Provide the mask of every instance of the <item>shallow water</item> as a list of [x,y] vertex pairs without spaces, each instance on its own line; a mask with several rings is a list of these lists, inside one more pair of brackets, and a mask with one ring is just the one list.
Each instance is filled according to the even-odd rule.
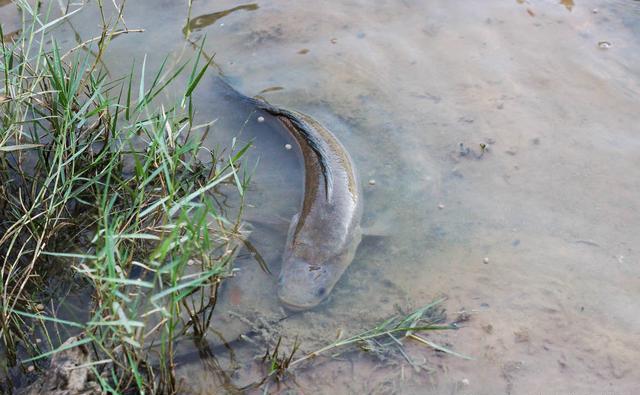
[[[430,369],[417,371],[403,360],[382,361],[360,353],[345,354],[338,360],[319,359],[273,391],[300,393],[436,393],[459,394],[600,393],[631,394],[640,386],[640,266],[637,246],[640,241],[640,122],[640,3],[632,0],[600,1],[485,0],[481,2],[423,1],[261,1],[254,3],[201,0],[193,3],[192,41],[207,36],[205,47],[232,84],[248,95],[260,94],[271,102],[311,114],[335,133],[350,152],[360,173],[365,199],[364,225],[389,235],[385,240],[365,243],[328,301],[313,311],[286,317],[275,298],[275,278],[260,271],[251,259],[240,260],[241,273],[225,287],[219,330],[231,336],[248,327],[226,311],[233,310],[252,320],[269,322],[291,345],[298,335],[306,352],[333,340],[338,332],[354,333],[395,314],[397,305],[406,308],[425,304],[443,293],[451,317],[463,308],[474,313],[462,330],[430,335],[430,339],[474,358],[471,362],[408,343],[408,356]],[[254,216],[291,218],[301,200],[301,174],[295,152],[283,149],[288,140],[267,122],[258,125],[253,114],[225,100],[209,80],[199,87],[198,107],[200,119],[220,118],[208,145],[225,145],[241,130],[240,141],[255,140],[250,161],[260,158],[249,199]],[[158,65],[167,51],[183,58],[194,55],[183,34],[187,11],[183,2],[140,0],[127,4],[126,23],[147,31],[113,40],[112,57],[104,60],[113,76],[129,73],[129,60],[146,51],[148,64]],[[258,365],[247,358],[265,352],[261,347],[235,343],[238,366],[233,366],[226,351],[216,360],[185,357],[180,369],[192,393],[210,393],[212,386],[239,387],[259,377]],[[276,273],[285,233],[258,225],[251,237]],[[85,39],[96,33],[81,21],[96,20],[90,11],[73,18],[73,27]],[[71,25],[63,25],[59,35],[74,46]]]

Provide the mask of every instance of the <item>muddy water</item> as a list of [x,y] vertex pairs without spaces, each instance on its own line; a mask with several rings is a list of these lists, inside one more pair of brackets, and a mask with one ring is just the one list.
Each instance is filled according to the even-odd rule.
[[[318,360],[272,392],[311,393],[427,393],[468,394],[595,393],[632,394],[640,385],[640,255],[640,122],[640,3],[630,0],[605,1],[499,0],[476,2],[430,1],[261,1],[254,3],[200,0],[193,3],[191,40],[207,37],[205,48],[231,82],[248,95],[260,94],[271,102],[311,114],[333,130],[350,152],[361,175],[365,197],[364,225],[388,235],[387,239],[364,242],[355,260],[326,303],[311,312],[290,316],[279,307],[275,297],[274,277],[261,272],[250,258],[239,262],[241,273],[225,288],[219,328],[226,338],[248,328],[247,319],[266,329],[264,338],[280,332],[289,346],[298,335],[306,352],[333,340],[338,332],[354,333],[394,314],[397,308],[423,305],[445,293],[450,316],[463,308],[474,313],[462,330],[431,335],[431,339],[475,358],[471,361],[441,355],[414,343],[406,350],[414,366],[401,359],[384,360],[355,352],[334,360]],[[255,141],[250,161],[260,160],[249,199],[254,216],[290,218],[299,203],[302,178],[294,151],[283,149],[288,140],[268,121],[258,125],[256,115],[231,103],[207,81],[199,91],[198,108],[201,119],[220,118],[208,145],[225,144],[241,130],[240,141]],[[150,64],[159,64],[166,51],[173,51],[172,60],[194,54],[183,35],[187,11],[183,2],[142,0],[129,3],[125,18],[129,27],[143,27],[147,32],[114,39],[107,64],[114,75],[128,73],[129,60],[146,52]],[[265,349],[246,343],[236,343],[234,358],[217,351],[218,359],[185,357],[180,369],[192,393],[210,393],[214,385],[229,389],[250,383],[261,373],[251,358]],[[276,273],[285,234],[272,225],[255,227],[253,241]],[[93,34],[82,20],[95,20],[89,11],[73,20],[73,27],[85,39]],[[72,25],[64,25],[59,34],[73,43]]]

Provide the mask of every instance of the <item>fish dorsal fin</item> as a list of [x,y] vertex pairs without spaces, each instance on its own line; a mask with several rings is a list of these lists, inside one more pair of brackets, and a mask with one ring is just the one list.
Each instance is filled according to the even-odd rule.
[[324,182],[326,198],[328,202],[332,202],[333,176],[331,168],[328,163],[328,154],[325,149],[321,138],[314,131],[314,127],[307,122],[301,114],[274,106],[267,103],[256,100],[258,107],[273,115],[286,118],[296,129],[299,134],[316,156],[321,169]]
[[328,164],[328,154],[325,149],[321,138],[314,131],[314,127],[307,122],[304,118],[309,117],[293,111],[287,110],[273,105],[263,100],[245,96],[236,90],[226,81],[222,77],[218,76],[215,81],[226,90],[236,95],[240,98],[252,104],[256,107],[274,116],[287,118],[295,128],[298,133],[317,157],[319,163],[322,171],[324,182],[326,198],[328,202],[332,202],[333,176],[331,168]]

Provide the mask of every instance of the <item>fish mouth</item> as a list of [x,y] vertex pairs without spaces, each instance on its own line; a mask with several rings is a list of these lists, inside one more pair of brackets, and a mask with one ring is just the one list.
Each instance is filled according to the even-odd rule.
[[282,306],[286,309],[293,312],[300,312],[304,311],[309,310],[317,306],[320,302],[306,305],[298,304],[287,301],[282,298],[278,298]]

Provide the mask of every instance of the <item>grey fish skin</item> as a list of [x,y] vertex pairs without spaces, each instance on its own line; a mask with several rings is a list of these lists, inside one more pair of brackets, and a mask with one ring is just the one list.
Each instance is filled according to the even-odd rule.
[[302,154],[304,165],[304,196],[300,210],[292,219],[289,228],[277,290],[279,300],[288,309],[298,311],[313,308],[326,299],[346,269],[352,261],[361,239],[362,196],[353,161],[343,146],[333,134],[313,118],[305,114],[280,108],[259,100],[238,94],[258,108],[278,118],[286,129],[294,138]]

